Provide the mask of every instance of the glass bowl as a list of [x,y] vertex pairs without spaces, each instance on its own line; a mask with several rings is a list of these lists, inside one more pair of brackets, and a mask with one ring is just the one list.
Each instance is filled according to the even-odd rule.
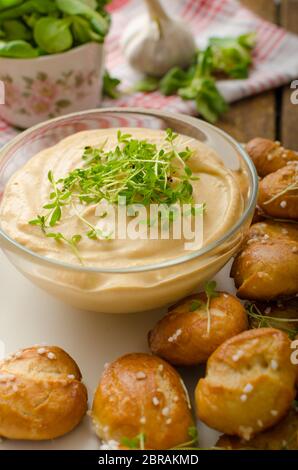
[[165,306],[178,300],[191,293],[205,281],[211,278],[228,262],[238,249],[251,222],[256,203],[258,184],[258,179],[254,166],[242,147],[228,135],[219,129],[207,123],[191,117],[152,110],[116,108],[86,111],[57,118],[38,125],[20,134],[0,151],[0,197],[9,178],[33,156],[40,151],[55,144],[62,139],[77,132],[85,130],[126,127],[137,128],[164,129],[171,128],[176,132],[197,139],[215,149],[226,167],[234,171],[241,170],[243,175],[242,188],[244,203],[243,210],[234,226],[229,229],[221,238],[196,251],[156,264],[149,264],[118,269],[114,268],[101,269],[68,264],[41,256],[29,250],[12,239],[0,228],[0,244],[6,255],[16,268],[34,283],[51,294],[76,307],[82,309],[106,313],[128,313],[150,310]]

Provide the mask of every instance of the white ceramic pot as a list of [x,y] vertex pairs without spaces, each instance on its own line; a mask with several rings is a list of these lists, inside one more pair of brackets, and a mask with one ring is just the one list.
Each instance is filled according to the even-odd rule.
[[104,50],[103,45],[95,43],[89,43],[64,53],[30,59],[20,59],[0,58],[0,80],[4,83],[5,97],[5,104],[0,104],[0,117],[12,125],[22,128],[27,128],[51,118],[96,107],[101,101],[103,69],[104,59]]

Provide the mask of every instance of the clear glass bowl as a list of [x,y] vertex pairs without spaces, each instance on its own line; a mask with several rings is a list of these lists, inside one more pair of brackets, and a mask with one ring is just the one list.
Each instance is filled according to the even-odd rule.
[[243,170],[243,186],[244,208],[236,224],[219,239],[197,251],[194,251],[162,263],[117,269],[102,269],[70,265],[43,257],[29,250],[12,239],[0,228],[0,244],[9,259],[21,272],[35,284],[64,301],[78,308],[107,313],[127,313],[150,310],[170,304],[193,292],[202,282],[213,277],[229,260],[236,252],[251,221],[256,203],[258,180],[254,166],[242,147],[228,135],[210,124],[188,116],[148,110],[115,108],[89,111],[69,115],[40,124],[20,134],[0,151],[0,198],[9,177],[38,152],[55,144],[62,139],[79,131],[86,130],[125,127],[159,129],[171,128],[176,132],[195,138],[216,150],[226,167],[235,170]]

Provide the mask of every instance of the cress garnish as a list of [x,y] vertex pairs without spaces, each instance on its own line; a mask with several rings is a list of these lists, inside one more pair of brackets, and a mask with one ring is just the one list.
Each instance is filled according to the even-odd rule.
[[192,173],[187,161],[193,154],[193,150],[186,146],[183,150],[178,151],[175,145],[178,135],[171,129],[166,129],[165,138],[161,148],[145,139],[139,140],[119,130],[117,134],[117,144],[113,150],[105,150],[107,140],[97,147],[93,146],[85,146],[82,158],[82,166],[71,171],[63,178],[56,180],[52,171],[48,171],[48,179],[51,185],[49,200],[43,207],[43,213],[37,215],[35,219],[28,221],[32,225],[39,226],[45,235],[54,238],[59,242],[64,242],[68,244],[82,263],[82,259],[78,255],[77,245],[81,240],[83,234],[74,234],[70,237],[49,230],[56,226],[63,218],[63,210],[65,206],[70,206],[74,213],[87,228],[85,235],[92,240],[106,239],[110,238],[110,234],[105,234],[88,220],[81,212],[78,205],[91,206],[97,206],[102,201],[116,206],[124,197],[126,205],[141,204],[148,206],[152,204],[163,204],[170,207],[175,204],[191,204],[192,214],[196,215],[196,209],[194,205],[192,181],[200,179]]
[[217,284],[216,281],[209,281],[204,284],[205,295],[206,293],[207,298],[207,302],[205,303],[202,301],[198,299],[194,299],[191,303],[189,309],[190,312],[194,312],[204,307],[206,311],[207,315],[207,333],[209,336],[211,329],[211,313],[210,308],[211,300],[219,296],[218,292],[216,292],[216,288]]
[[[263,205],[267,205],[273,202],[277,199],[285,194],[289,193],[287,192],[298,190],[298,179],[297,180],[292,183],[291,183],[285,187],[285,188],[275,195],[268,200],[263,203]],[[298,174],[297,177],[298,178]]]
[[139,434],[133,438],[123,437],[121,440],[121,444],[126,447],[132,450],[144,450],[145,448],[146,435],[143,433],[141,433]]
[[290,323],[298,323],[298,319],[294,318],[273,317],[266,314],[262,314],[258,307],[253,303],[247,302],[245,306],[246,306],[246,312],[250,318],[257,321],[257,328],[276,328],[287,333],[290,339],[294,339],[298,334],[298,324],[296,328],[289,328],[283,324]]

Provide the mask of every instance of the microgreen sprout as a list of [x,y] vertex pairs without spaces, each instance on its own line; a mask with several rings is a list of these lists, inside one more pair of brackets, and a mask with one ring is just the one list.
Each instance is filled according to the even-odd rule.
[[206,296],[207,296],[207,301],[206,303],[200,300],[201,299],[196,299],[192,300],[190,304],[189,309],[190,312],[194,312],[204,307],[206,311],[208,320],[207,323],[207,332],[208,336],[210,334],[211,326],[211,315],[210,308],[211,300],[214,298],[218,297],[219,295],[216,291],[216,281],[209,281],[204,284],[204,288]]
[[190,312],[193,312],[199,309],[203,306],[203,302],[202,301],[198,299],[194,299],[191,303],[189,309]]
[[208,335],[210,334],[211,326],[211,319],[210,304],[212,299],[218,297],[219,295],[216,291],[216,285],[217,287],[216,281],[209,281],[205,283],[204,288],[207,298],[207,302],[206,307],[208,318],[207,331]]
[[82,237],[78,234],[74,235],[69,239],[66,237],[60,232],[49,232],[45,235],[49,238],[53,238],[58,242],[64,242],[69,245],[71,249],[75,255],[79,260],[81,264],[84,264],[77,247],[78,243],[81,241]]
[[293,340],[298,334],[298,324],[297,324],[297,328],[289,328],[287,324],[291,323],[298,323],[298,320],[297,318],[293,318],[273,317],[266,314],[262,314],[259,308],[253,303],[248,303],[244,306],[246,306],[246,310],[248,315],[251,319],[255,321],[257,328],[277,328],[287,333],[289,337]]
[[136,436],[137,437],[131,438],[123,437],[121,440],[121,444],[126,447],[127,447],[132,450],[144,450],[145,448],[146,435],[143,433],[141,433]]
[[189,450],[193,449],[192,450],[198,449],[198,435],[197,428],[194,426],[190,426],[188,429],[188,431],[189,441],[185,442],[174,447],[170,450]]
[[291,191],[296,191],[298,188],[298,178],[297,180],[290,184],[281,191],[268,200],[264,202],[264,205],[267,205],[273,202],[277,199],[285,194],[286,194]]

